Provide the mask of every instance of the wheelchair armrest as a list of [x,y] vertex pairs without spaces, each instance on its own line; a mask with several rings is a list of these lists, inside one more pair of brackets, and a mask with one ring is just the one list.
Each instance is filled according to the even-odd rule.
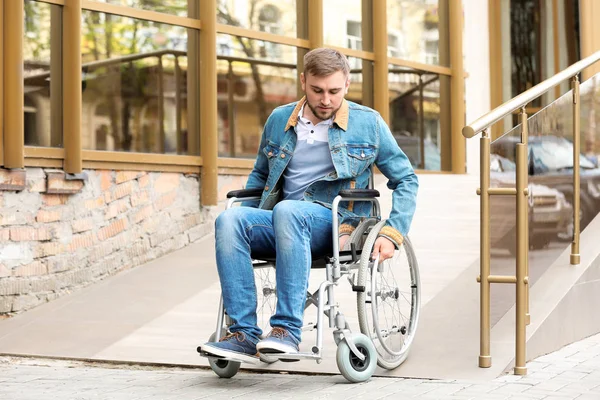
[[234,190],[227,193],[227,198],[240,198],[255,197],[259,197],[262,195],[263,189],[259,188],[254,188],[252,189],[246,189]]
[[379,191],[374,189],[347,189],[339,191],[339,195],[343,197],[362,198],[366,198],[364,199],[379,197],[380,195]]

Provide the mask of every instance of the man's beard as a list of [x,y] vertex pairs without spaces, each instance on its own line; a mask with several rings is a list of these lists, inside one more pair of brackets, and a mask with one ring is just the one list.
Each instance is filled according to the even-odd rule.
[[[336,109],[331,109],[331,111],[326,113],[325,113],[312,105],[308,102],[307,103],[313,114],[316,117],[323,121],[330,119],[339,109],[341,106]],[[329,108],[328,111],[330,110]]]

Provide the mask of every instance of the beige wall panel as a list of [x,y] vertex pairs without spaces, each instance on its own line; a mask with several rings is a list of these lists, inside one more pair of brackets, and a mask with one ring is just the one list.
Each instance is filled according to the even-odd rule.
[[[580,17],[581,25],[580,29],[581,41],[581,57],[584,58],[600,50],[600,24],[597,22],[600,21],[600,2],[597,0],[581,0],[580,5]],[[600,63],[596,63],[595,65],[585,70],[583,74],[583,81],[600,72]]]

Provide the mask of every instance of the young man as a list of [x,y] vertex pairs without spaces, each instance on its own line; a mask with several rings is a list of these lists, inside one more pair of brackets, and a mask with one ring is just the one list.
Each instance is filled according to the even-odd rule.
[[[389,180],[388,187],[393,190],[393,207],[389,218],[374,246],[374,256],[379,254],[381,260],[391,257],[407,233],[414,214],[418,182],[409,160],[396,143],[389,129],[379,114],[372,109],[344,100],[349,88],[349,63],[344,55],[335,50],[320,47],[305,54],[301,82],[305,96],[298,102],[276,108],[266,122],[255,164],[247,182],[247,189],[258,188],[264,190],[258,207],[232,207],[218,216],[215,227],[217,264],[225,309],[234,322],[230,329],[231,334],[219,341],[203,344],[202,351],[218,356],[253,362],[258,358],[258,353],[294,353],[299,351],[304,308],[312,257],[327,254],[332,248],[332,221],[331,204],[341,189],[367,188],[371,165],[375,164]],[[257,326],[256,307],[256,292],[251,259],[262,256],[276,256],[277,309],[270,322],[273,329],[263,341],[259,339],[263,331]],[[344,222],[340,228],[341,246],[353,229],[352,218],[369,215],[372,205],[367,202],[341,202],[339,211]]]

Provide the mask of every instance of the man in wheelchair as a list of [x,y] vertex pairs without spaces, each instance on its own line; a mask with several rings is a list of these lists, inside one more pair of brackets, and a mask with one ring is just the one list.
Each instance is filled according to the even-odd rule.
[[[344,100],[350,85],[350,67],[346,57],[334,49],[320,48],[308,52],[304,58],[304,71],[300,77],[305,95],[300,101],[276,108],[266,122],[253,170],[248,179],[246,189],[254,189],[261,201],[230,208],[218,215],[215,228],[217,265],[226,312],[233,322],[229,329],[230,333],[219,341],[208,342],[201,346],[203,352],[220,358],[254,362],[260,354],[298,353],[311,263],[314,257],[332,254],[332,202],[341,190],[367,188],[371,173],[370,169],[374,164],[389,180],[387,185],[393,192],[393,206],[390,216],[375,242],[373,253],[381,260],[391,257],[408,232],[415,211],[418,181],[408,158],[398,146],[383,118],[375,110]],[[257,325],[255,287],[252,258],[275,257],[277,300],[276,311],[270,320],[271,332],[261,341],[262,331]],[[341,248],[361,217],[371,215],[371,203],[364,201],[347,201],[340,203],[339,214],[343,221],[339,229]]]

